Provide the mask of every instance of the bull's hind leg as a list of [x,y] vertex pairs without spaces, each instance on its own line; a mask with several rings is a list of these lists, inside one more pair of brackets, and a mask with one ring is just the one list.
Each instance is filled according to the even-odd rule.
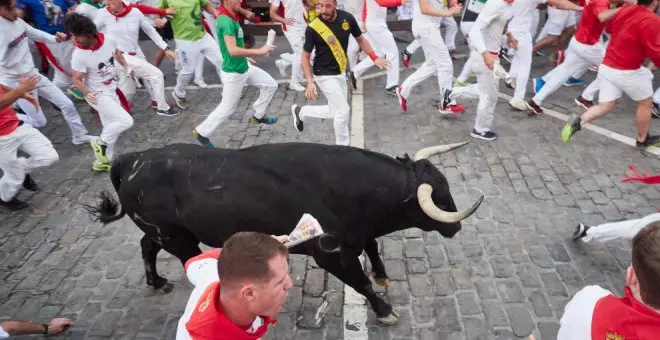
[[374,239],[367,242],[365,247],[365,251],[371,263],[372,269],[372,274],[377,284],[385,288],[388,288],[388,277],[383,263],[378,253],[378,242]]
[[162,249],[161,245],[156,242],[145,234],[140,241],[142,252],[142,256],[144,263],[146,274],[146,283],[154,288],[154,289],[163,291],[165,293],[169,293],[173,288],[172,284],[169,284],[166,279],[159,276],[156,267],[157,254]]

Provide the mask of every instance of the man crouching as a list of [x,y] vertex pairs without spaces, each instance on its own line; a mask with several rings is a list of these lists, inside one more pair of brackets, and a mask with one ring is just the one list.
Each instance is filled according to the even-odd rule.
[[211,339],[254,340],[262,338],[267,332],[269,324],[275,323],[275,317],[279,312],[288,295],[288,291],[292,286],[292,280],[288,273],[288,250],[282,243],[287,236],[274,237],[256,232],[239,232],[230,237],[224,244],[223,248],[205,252],[187,261],[184,266],[188,279],[195,287],[191,294],[184,313],[178,324],[176,339]]

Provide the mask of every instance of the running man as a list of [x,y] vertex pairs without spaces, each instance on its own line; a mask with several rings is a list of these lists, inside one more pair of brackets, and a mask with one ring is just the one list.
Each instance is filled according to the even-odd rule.
[[[303,48],[305,32],[307,24],[304,18],[304,6],[301,0],[271,0],[270,11],[271,20],[281,23],[284,34],[292,48],[293,54],[291,62],[291,78],[288,86],[295,91],[301,92],[306,89],[300,84],[300,80],[304,77],[301,60]],[[278,68],[283,70],[287,63],[285,60],[281,59],[276,61]]]

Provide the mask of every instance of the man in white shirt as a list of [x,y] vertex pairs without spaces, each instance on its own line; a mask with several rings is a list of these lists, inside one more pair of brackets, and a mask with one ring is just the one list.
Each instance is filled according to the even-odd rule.
[[75,7],[75,12],[83,15],[87,17],[92,20],[95,20],[97,14],[99,10],[103,8],[102,0],[81,0],[79,4]]
[[[458,25],[454,17],[442,17],[440,25],[445,27],[444,41],[450,53],[452,60],[456,60],[453,54],[456,48],[455,39],[458,32]],[[417,40],[413,40],[404,50],[402,53],[402,57],[403,63],[406,68],[409,67],[409,62],[413,55],[421,46]],[[454,0],[448,3],[448,0],[442,1],[444,11],[458,2]]]
[[[117,44],[118,49],[125,54],[125,58],[131,70],[135,71],[135,77],[145,79],[145,85],[153,100],[157,102],[157,114],[164,116],[176,116],[179,112],[176,108],[170,107],[166,100],[164,89],[164,77],[162,71],[155,66],[146,61],[145,56],[139,45],[139,33],[140,27],[161,50],[165,51],[166,56],[173,60],[176,58],[176,54],[160,36],[144,14],[131,5],[126,5],[120,0],[107,0],[107,7],[99,11],[94,22],[98,30],[103,32]],[[118,86],[130,102],[136,93],[136,84],[133,78],[128,76],[125,72],[120,72]],[[170,12],[175,11],[170,8]]]
[[[304,78],[301,60],[303,48],[305,32],[307,25],[304,15],[304,7],[302,1],[298,0],[271,0],[270,11],[270,16],[273,21],[281,23],[284,34],[292,48],[293,54],[291,62],[291,77],[289,87],[294,90],[300,92],[304,91],[305,87],[300,84],[300,80]],[[278,68],[282,67],[278,64]]]
[[129,68],[116,42],[110,37],[98,32],[92,20],[77,13],[73,13],[67,18],[66,27],[73,37],[76,44],[72,59],[73,79],[74,84],[83,94],[88,103],[98,112],[103,128],[101,136],[90,142],[96,158],[91,168],[96,171],[109,171],[114,154],[114,148],[120,134],[130,128],[133,124],[133,120],[127,111],[128,104],[125,98],[118,97],[121,92],[117,88],[117,72],[133,73]]
[[[15,0],[0,0],[0,51],[0,83],[8,87],[16,87],[23,76],[39,75],[41,80],[32,94],[36,98],[41,97],[49,101],[61,110],[64,118],[72,132],[72,143],[77,145],[89,142],[95,137],[87,135],[87,131],[72,101],[54,84],[48,78],[39,74],[35,66],[28,44],[28,38],[37,41],[48,43],[64,42],[67,36],[59,31],[55,36],[33,28],[18,17]],[[36,128],[40,128],[46,126],[47,120],[41,107],[36,107],[22,98],[17,103],[26,115],[21,115],[21,119]]]

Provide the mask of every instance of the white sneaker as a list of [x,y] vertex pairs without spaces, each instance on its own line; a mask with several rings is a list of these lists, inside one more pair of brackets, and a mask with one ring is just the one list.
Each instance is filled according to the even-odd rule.
[[208,84],[201,78],[199,79],[195,79],[194,82],[198,87],[203,88],[208,88]]
[[99,138],[99,136],[85,135],[80,135],[72,137],[72,143],[75,145],[87,144],[88,143]]
[[307,89],[299,83],[297,82],[291,81],[289,85],[289,88],[295,91],[299,92],[303,92]]
[[275,61],[275,63],[282,77],[284,77],[287,75],[286,68],[287,65],[286,65],[284,60],[280,59],[279,59]]
[[515,98],[513,98],[509,101],[509,105],[514,108],[521,111],[525,111],[528,109],[527,104],[524,100]]

